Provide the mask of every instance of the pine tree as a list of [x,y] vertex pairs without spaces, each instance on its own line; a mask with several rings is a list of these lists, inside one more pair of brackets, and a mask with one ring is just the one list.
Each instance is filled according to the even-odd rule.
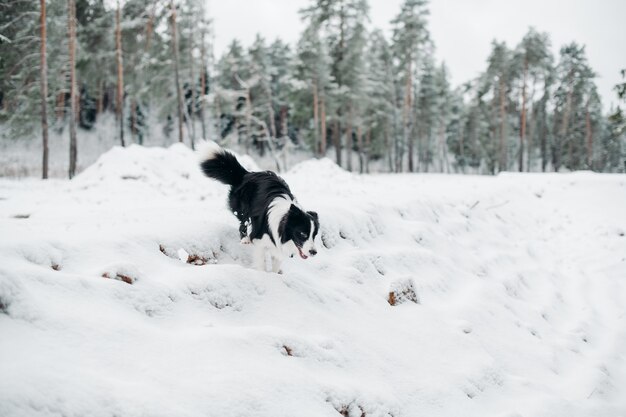
[[585,54],[585,48],[575,43],[572,43],[561,48],[560,53],[560,59],[557,69],[557,86],[554,97],[555,103],[555,122],[556,126],[555,139],[552,146],[553,164],[555,171],[558,171],[562,164],[569,169],[579,169],[584,166],[585,156],[585,139],[587,131],[586,116],[586,108],[590,95],[595,87],[593,83],[594,73],[589,66]]
[[[623,111],[621,105],[626,104],[626,82],[621,82],[614,87],[618,97],[619,103],[616,108],[611,111],[607,119],[606,133],[603,137],[599,158],[598,169],[603,171],[616,172],[626,172],[626,116]],[[626,69],[621,69],[621,77],[626,80]]]
[[201,87],[201,75],[196,75],[199,53],[198,48],[202,43],[203,30],[207,23],[201,21],[206,19],[203,16],[204,4],[203,0],[183,0],[180,4],[180,12],[177,17],[177,25],[180,29],[178,34],[179,38],[179,67],[187,69],[182,76],[182,86],[184,103],[183,108],[183,119],[187,128],[188,135],[192,149],[195,149],[196,131],[196,120],[198,113],[198,101]]
[[119,137],[121,146],[125,146],[124,135],[124,91],[123,66],[121,24],[121,10],[120,1],[117,0],[116,17],[116,28],[115,32],[116,46],[116,58],[117,78],[116,101],[116,115],[119,126]]
[[367,99],[365,92],[365,69],[364,50],[367,38],[364,22],[368,12],[368,7],[366,1],[358,1],[350,12],[354,14],[354,21],[347,33],[345,53],[340,67],[345,87],[341,93],[341,100],[347,108],[346,131],[346,168],[351,172],[353,168],[353,160],[352,156],[354,145],[353,138],[356,137],[361,172],[363,172],[362,141],[362,117]]
[[[155,77],[154,68],[151,64],[151,55],[157,50],[153,46],[160,43],[159,35],[154,29],[158,19],[158,13],[157,2],[149,0],[125,0],[122,12],[123,29],[121,36],[122,51],[124,55],[122,70],[124,83],[123,91],[129,114],[123,118],[122,122],[130,134],[130,141],[142,144],[147,131],[144,120],[145,114],[149,112],[153,98],[160,97],[154,101],[162,103],[166,101],[161,98],[161,89],[152,87],[154,86],[157,77],[162,77],[161,73]],[[167,78],[171,78],[169,72]],[[167,85],[172,85],[168,81]]]
[[450,85],[447,67],[443,63],[436,71],[434,83],[435,87],[436,108],[435,109],[437,142],[437,150],[436,155],[439,162],[438,171],[449,173],[450,171],[447,140],[446,137],[448,125],[452,114],[453,96],[450,90]]
[[[552,126],[555,124],[552,122],[553,116],[548,107],[552,97],[552,89],[555,79],[555,73],[551,56],[548,65],[544,68],[543,85],[543,93],[541,97],[535,105],[535,113],[536,129],[539,135],[540,145],[541,171],[544,172],[546,171],[549,159],[548,144],[552,139],[553,131]],[[530,156],[528,165],[530,166]]]
[[467,133],[467,138],[465,141],[466,149],[464,149],[467,165],[478,172],[485,171],[491,174],[495,174],[499,158],[499,147],[496,138],[499,124],[494,122],[494,105],[495,101],[492,99],[488,99],[489,90],[486,91],[484,83],[479,83],[474,90],[475,95],[468,108],[468,112],[465,130]]
[[236,131],[238,135],[238,142],[248,148],[248,128],[246,122],[246,109],[247,95],[241,82],[249,78],[249,64],[243,48],[238,40],[234,39],[229,46],[218,62],[216,68],[217,72],[216,81],[219,87],[216,92],[215,102],[216,112],[219,119],[219,131],[222,138],[228,136],[231,132]]
[[271,74],[273,71],[265,41],[258,33],[255,40],[249,51],[250,61],[250,72],[254,85],[251,89],[250,93],[252,97],[253,115],[264,121],[268,127],[270,138],[265,139],[272,140],[277,137],[271,83]]
[[418,139],[418,164],[417,169],[424,172],[428,172],[430,164],[433,162],[434,149],[433,148],[433,135],[437,124],[438,104],[436,77],[436,71],[432,57],[429,53],[423,58],[420,68],[419,86],[416,93],[417,99],[415,105],[416,135]]
[[69,161],[69,178],[71,179],[76,175],[77,153],[76,122],[77,103],[76,86],[77,87],[75,58],[76,50],[76,6],[74,0],[68,0],[68,35],[70,79],[70,92],[69,96],[70,106],[69,131],[70,138]]
[[381,31],[377,30],[370,35],[368,49],[371,53],[367,54],[368,60],[367,64],[365,93],[367,106],[365,113],[365,121],[366,137],[364,154],[365,164],[365,171],[369,173],[369,162],[372,156],[379,157],[386,157],[389,171],[394,171],[393,152],[393,144],[397,130],[395,122],[397,117],[392,57],[389,46]]
[[[320,35],[320,25],[313,20],[302,33],[297,45],[297,62],[295,66],[296,78],[307,86],[298,96],[305,102],[310,103],[312,110],[304,112],[301,118],[305,120],[303,124],[307,126],[311,117],[313,118],[313,145],[314,153],[322,156],[326,154],[327,141],[326,114],[328,99],[333,90],[330,69],[330,59],[325,45]],[[305,109],[311,108],[304,104]],[[295,114],[299,116],[299,112]]]
[[354,81],[350,77],[355,68],[352,68],[348,62],[354,61],[357,56],[358,52],[354,51],[350,52],[348,48],[361,48],[365,41],[364,23],[368,15],[368,5],[366,0],[312,0],[313,5],[306,9],[302,10],[302,17],[310,22],[320,25],[324,30],[329,52],[332,60],[331,73],[333,79],[337,85],[335,97],[336,102],[332,130],[333,142],[336,152],[337,164],[342,165],[342,152],[341,139],[342,123],[345,128],[346,142],[351,142],[353,127],[351,121],[356,117],[354,108],[350,109],[352,98],[349,93],[351,85]]
[[465,83],[452,91],[451,96],[451,104],[449,108],[450,112],[450,119],[446,129],[447,139],[447,147],[454,156],[455,162],[455,171],[459,171],[464,172],[466,167],[465,132],[468,110],[467,99],[466,97],[472,89],[471,83]]
[[197,91],[196,86],[196,80],[194,72],[195,60],[194,54],[195,46],[195,38],[197,22],[197,17],[199,10],[192,6],[189,11],[191,16],[188,20],[188,36],[189,78],[190,101],[188,105],[189,110],[188,111],[190,130],[191,149],[195,149],[195,138],[196,134],[195,130],[195,126],[196,100]]
[[322,148],[320,135],[319,106],[319,101],[320,82],[318,81],[317,66],[317,62],[320,58],[320,51],[321,43],[319,37],[319,27],[314,23],[307,27],[301,36],[297,45],[297,57],[298,61],[296,64],[297,78],[307,84],[312,94],[312,105],[314,140],[313,148],[315,154],[320,154]]
[[[510,99],[511,83],[514,75],[511,63],[511,51],[507,48],[506,44],[492,41],[492,50],[488,59],[488,67],[483,77],[483,86],[480,88],[486,92],[491,91],[493,103],[489,111],[494,141],[496,136],[495,133],[497,130],[498,143],[497,147],[498,159],[498,171],[504,171],[508,169],[508,155],[509,143],[508,145],[509,119]],[[490,146],[489,149],[495,149],[495,146]]]
[[[33,9],[32,2],[17,1],[8,3],[0,4],[0,121],[6,128],[2,129],[2,135],[8,138],[30,138],[43,130],[42,107],[44,98],[42,86],[42,41],[41,10]],[[45,15],[46,47],[46,71],[48,91],[68,91],[65,76],[68,63],[67,52],[68,29],[67,22],[67,4],[64,0],[46,3]],[[48,92],[45,96],[46,111],[51,108],[50,96]],[[56,75],[63,73],[63,77]],[[46,121],[50,118],[48,113]]]
[[292,110],[290,102],[290,98],[293,93],[293,70],[294,72],[293,57],[289,45],[277,38],[268,48],[268,55],[270,66],[270,85],[275,117],[277,117],[276,132],[277,137],[283,145],[289,144],[288,140],[290,136],[289,129],[289,114]]
[[[117,77],[115,55],[116,46],[115,21],[115,10],[107,10],[103,0],[76,0],[76,19],[79,30],[77,32],[77,48],[79,52],[76,64],[78,68],[81,94],[78,119],[79,126],[85,129],[92,128],[99,115],[105,111],[105,103],[113,104],[111,87],[116,85]],[[125,7],[130,0],[126,0]]]
[[182,108],[183,106],[181,89],[179,71],[180,64],[179,57],[179,46],[178,42],[176,8],[174,0],[170,0],[171,17],[170,15],[172,39],[171,37],[174,67],[174,85],[176,92],[178,127],[178,138],[179,142],[183,143],[183,113]]
[[200,114],[202,133],[202,137],[206,140],[208,136],[206,117],[207,117],[207,96],[209,88],[208,83],[209,62],[212,55],[209,49],[208,43],[208,39],[210,28],[210,21],[205,17],[206,13],[204,7],[204,3],[202,3],[201,11],[202,17],[200,21],[200,50],[201,61],[200,70],[200,81],[201,85],[200,92]]
[[[413,113],[414,86],[416,74],[415,69],[423,57],[423,47],[427,44],[429,37],[426,18],[429,13],[426,7],[426,0],[405,0],[397,17],[391,22],[393,26],[393,50],[399,66],[399,73],[404,81],[402,118],[403,122],[403,141],[408,147],[408,168],[411,173],[415,170],[414,157]],[[397,154],[396,167],[402,168],[402,154]]]
[[46,43],[47,39],[46,28],[46,0],[40,0],[40,30],[41,46],[40,50],[41,60],[40,69],[41,91],[41,115],[43,156],[42,159],[42,178],[47,180],[48,176],[49,155],[48,132],[47,103],[48,94],[47,73],[47,58]]
[[[532,104],[533,97],[528,98],[527,82],[530,77],[531,81],[531,90],[533,94],[539,78],[543,78],[545,84],[546,68],[551,65],[550,44],[548,35],[544,33],[539,33],[531,27],[516,49],[513,59],[512,65],[516,66],[516,74],[521,74],[521,92],[520,133],[520,137],[518,153],[518,168],[521,173],[524,169],[524,148],[528,122],[527,119],[527,104],[530,100]],[[530,164],[532,145],[532,135],[528,139],[528,168]]]

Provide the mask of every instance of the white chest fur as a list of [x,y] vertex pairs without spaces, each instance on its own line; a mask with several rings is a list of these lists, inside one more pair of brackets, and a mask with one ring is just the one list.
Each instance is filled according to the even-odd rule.
[[254,264],[257,269],[267,271],[266,258],[267,253],[271,256],[272,272],[279,272],[283,257],[292,255],[297,252],[297,249],[292,241],[282,243],[279,231],[280,223],[287,214],[293,202],[287,195],[283,195],[274,199],[268,209],[268,225],[272,238],[268,234],[263,235],[261,239],[256,239],[252,242],[254,246]]

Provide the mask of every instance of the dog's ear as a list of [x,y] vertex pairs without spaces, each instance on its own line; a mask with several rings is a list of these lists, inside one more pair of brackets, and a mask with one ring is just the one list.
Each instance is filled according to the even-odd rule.
[[316,220],[318,220],[318,214],[316,212],[312,211],[308,211],[307,214],[308,214],[314,218]]
[[281,223],[283,222],[286,223],[288,219],[294,219],[298,217],[299,216],[303,216],[303,211],[295,205],[291,204],[289,209],[285,216],[284,217]]
[[292,214],[291,215],[303,212],[296,205],[292,203],[290,206],[288,214]]

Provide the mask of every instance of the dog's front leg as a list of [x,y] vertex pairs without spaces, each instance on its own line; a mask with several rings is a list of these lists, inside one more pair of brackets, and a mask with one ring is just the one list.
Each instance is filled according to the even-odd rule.
[[257,239],[253,241],[253,264],[255,269],[266,272],[266,262],[265,257],[266,251],[266,247],[262,241]]
[[244,221],[240,221],[239,234],[240,232],[240,242],[243,244],[250,244],[251,242],[250,238],[248,237],[249,233],[248,231],[248,227],[250,223],[250,219]]
[[272,272],[279,274],[282,274],[281,266],[282,262],[282,259],[273,255],[272,256]]

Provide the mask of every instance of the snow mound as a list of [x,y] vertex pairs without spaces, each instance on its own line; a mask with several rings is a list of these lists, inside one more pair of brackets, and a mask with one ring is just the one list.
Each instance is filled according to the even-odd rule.
[[334,177],[335,178],[347,177],[351,175],[350,173],[344,170],[329,158],[323,158],[319,159],[310,159],[299,163],[292,167],[288,172],[288,174],[293,175],[293,174],[303,176],[323,176],[326,178]]
[[167,149],[131,147],[113,149],[73,181],[0,181],[0,416],[92,415],[97,416],[365,416],[369,417],[452,416],[618,416],[626,413],[626,280],[626,178],[614,174],[512,175],[493,177],[426,175],[353,176],[326,159],[302,162],[284,176],[303,206],[320,214],[319,255],[310,260],[286,259],[283,276],[251,270],[250,245],[239,244],[237,221],[226,208],[227,187],[201,175],[194,153],[180,144]]
[[[198,169],[197,157],[194,152],[184,144],[176,143],[167,148],[155,147],[145,147],[133,144],[125,148],[117,146],[100,156],[96,162],[76,177],[76,181],[86,183],[104,181],[108,179],[165,183],[181,179],[192,179],[196,180],[203,176]],[[233,152],[245,168],[252,171],[259,171],[258,167],[252,158],[247,155],[241,156]]]

